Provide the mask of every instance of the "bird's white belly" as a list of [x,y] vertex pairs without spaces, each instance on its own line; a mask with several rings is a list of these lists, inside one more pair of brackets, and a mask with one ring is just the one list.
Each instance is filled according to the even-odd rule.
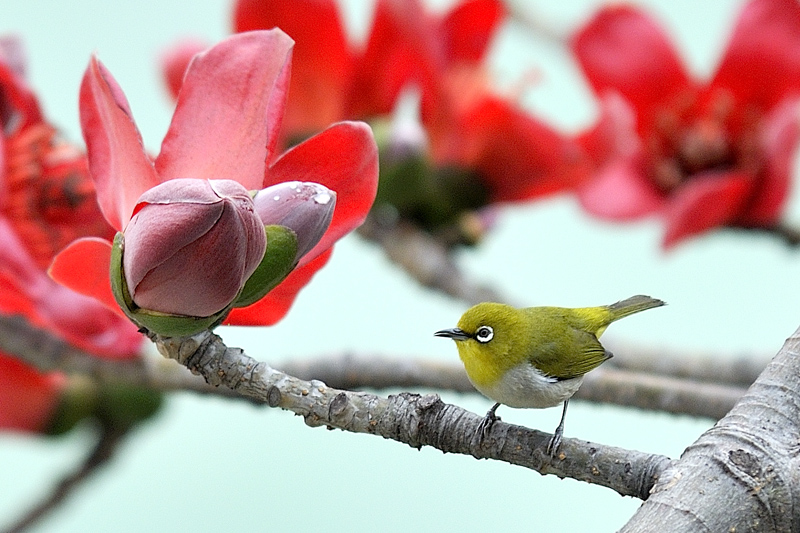
[[526,363],[510,370],[495,384],[488,386],[484,385],[476,387],[482,394],[499,403],[516,408],[546,408],[555,406],[574,395],[583,381],[583,376],[565,380],[557,380],[545,376],[531,365]]

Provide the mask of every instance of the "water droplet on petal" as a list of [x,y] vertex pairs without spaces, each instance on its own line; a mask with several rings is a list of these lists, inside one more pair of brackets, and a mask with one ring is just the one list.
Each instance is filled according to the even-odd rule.
[[274,201],[278,201],[280,200],[280,196],[278,195],[274,196],[273,199]]
[[314,202],[320,205],[325,205],[330,202],[332,198],[329,192],[325,191],[326,192],[321,192],[313,196]]

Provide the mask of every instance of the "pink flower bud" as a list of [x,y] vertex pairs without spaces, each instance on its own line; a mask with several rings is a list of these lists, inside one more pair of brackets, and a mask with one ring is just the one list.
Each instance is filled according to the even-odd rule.
[[264,226],[255,211],[253,203],[246,189],[236,181],[188,179],[184,178],[166,181],[146,191],[139,199],[131,219],[124,232],[123,270],[129,293],[135,304],[143,309],[177,315],[205,317],[218,313],[233,301],[264,255],[266,244]]
[[277,184],[258,191],[254,198],[255,208],[264,225],[281,225],[294,231],[297,237],[297,249],[296,260],[300,261],[320,240],[330,224],[336,202],[336,193],[324,186],[316,183],[292,181]]

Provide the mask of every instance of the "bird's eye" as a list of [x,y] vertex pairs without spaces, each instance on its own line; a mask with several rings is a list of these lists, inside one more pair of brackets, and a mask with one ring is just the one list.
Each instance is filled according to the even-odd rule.
[[475,336],[476,340],[482,343],[487,343],[493,339],[494,333],[492,327],[488,326],[482,326],[477,329]]

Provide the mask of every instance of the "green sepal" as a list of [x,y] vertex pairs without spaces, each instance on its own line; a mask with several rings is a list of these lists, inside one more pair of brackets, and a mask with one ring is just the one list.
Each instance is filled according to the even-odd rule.
[[139,327],[166,337],[177,337],[190,336],[212,328],[222,322],[230,310],[230,306],[209,317],[195,317],[183,315],[176,315],[143,309],[137,306],[130,295],[125,278],[123,268],[124,236],[122,232],[118,232],[115,236],[112,248],[110,270],[110,276],[112,292],[116,301],[127,317]]
[[267,237],[267,246],[264,256],[256,269],[246,282],[238,297],[233,303],[232,307],[245,307],[258,301],[279,284],[294,268],[296,264],[297,244],[297,237],[294,231],[284,226],[276,225],[267,225],[265,229]]

